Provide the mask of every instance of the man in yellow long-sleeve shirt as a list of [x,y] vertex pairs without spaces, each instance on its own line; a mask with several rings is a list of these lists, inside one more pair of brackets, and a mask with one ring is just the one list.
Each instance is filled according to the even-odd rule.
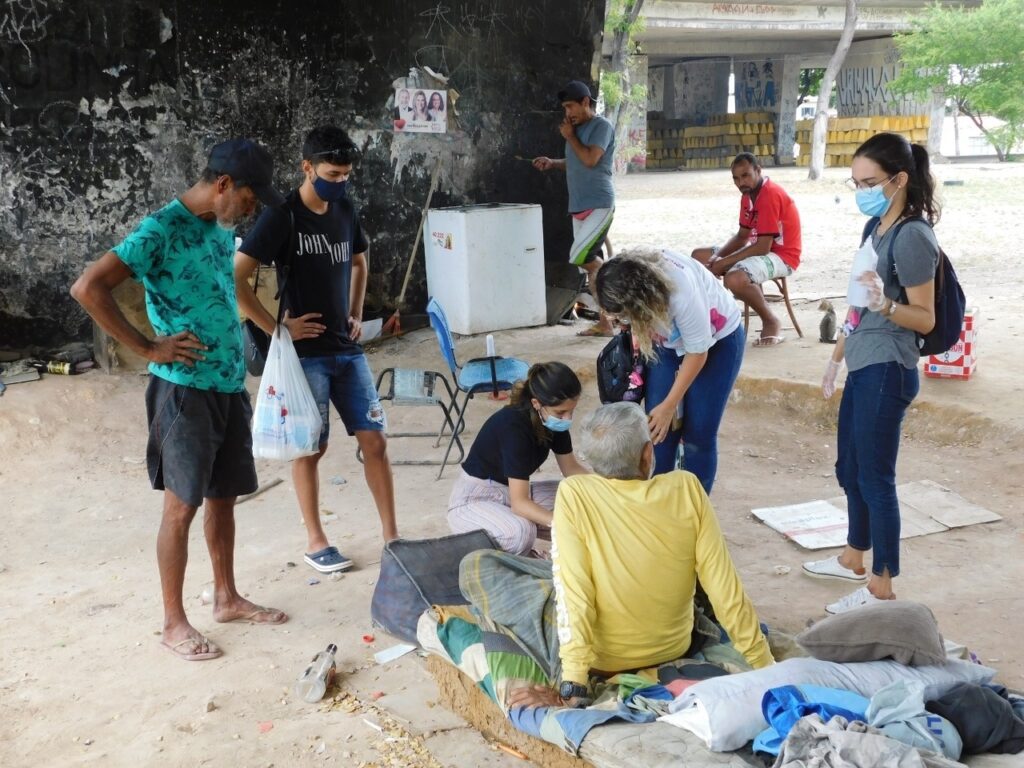
[[755,612],[736,571],[709,500],[695,476],[680,470],[652,478],[653,450],[645,413],[634,403],[605,405],[583,420],[580,451],[596,474],[572,477],[560,484],[555,505],[552,542],[553,570],[558,616],[562,684],[557,692],[540,687],[519,689],[510,696],[510,706],[554,705],[560,702],[585,703],[590,673],[612,673],[649,667],[685,656],[690,647],[694,618],[694,594],[698,577],[732,643],[755,669],[774,663]]

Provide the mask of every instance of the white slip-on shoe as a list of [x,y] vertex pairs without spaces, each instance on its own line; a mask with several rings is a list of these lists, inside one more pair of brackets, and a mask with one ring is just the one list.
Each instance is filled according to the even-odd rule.
[[825,606],[826,613],[833,615],[844,613],[862,607],[878,603],[885,602],[871,594],[866,586],[860,588],[836,601]]
[[861,573],[845,567],[838,561],[840,556],[836,555],[826,559],[804,563],[802,567],[804,574],[813,578],[823,578],[836,579],[849,582],[863,582],[867,580],[868,574],[866,569]]

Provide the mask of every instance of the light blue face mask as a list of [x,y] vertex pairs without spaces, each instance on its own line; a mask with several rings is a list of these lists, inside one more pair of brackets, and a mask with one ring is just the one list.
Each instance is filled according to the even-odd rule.
[[865,215],[871,217],[883,217],[891,205],[892,199],[885,196],[884,188],[896,177],[892,177],[885,182],[868,189],[857,189],[855,193],[856,202],[860,211]]
[[555,432],[564,432],[570,429],[572,422],[572,418],[566,419],[560,418],[550,415],[544,417],[543,421],[543,425],[548,429]]
[[543,423],[545,427],[554,432],[564,432],[569,430],[572,423],[572,419],[563,419],[549,416],[545,418]]

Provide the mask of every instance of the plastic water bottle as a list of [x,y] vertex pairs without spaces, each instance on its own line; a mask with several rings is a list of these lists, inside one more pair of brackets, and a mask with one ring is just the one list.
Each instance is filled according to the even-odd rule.
[[337,648],[335,644],[329,644],[325,650],[316,654],[311,662],[295,684],[294,692],[297,697],[309,703],[316,703],[322,699],[326,691],[328,683],[336,668],[335,655]]
[[491,334],[486,335],[486,357],[496,357],[494,336]]

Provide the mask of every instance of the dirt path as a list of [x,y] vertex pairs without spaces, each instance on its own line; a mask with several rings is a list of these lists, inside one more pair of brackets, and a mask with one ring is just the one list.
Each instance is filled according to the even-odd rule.
[[[211,577],[200,525],[194,526],[185,591],[190,616],[226,650],[221,661],[189,664],[174,659],[156,645],[161,619],[154,549],[160,497],[148,489],[144,464],[144,377],[89,375],[12,386],[0,401],[0,497],[6,502],[0,561],[0,765],[125,765],[520,765],[435,704],[436,690],[415,655],[380,668],[371,655],[394,641],[369,625],[368,606],[378,568],[380,543],[375,513],[350,441],[337,440],[324,463],[323,502],[329,534],[359,566],[340,580],[308,585],[313,572],[300,563],[303,533],[286,465],[261,463],[260,480],[281,477],[284,482],[238,509],[237,580],[255,600],[286,609],[293,619],[281,627],[216,625],[198,597]],[[972,382],[927,382],[908,424],[899,470],[900,481],[932,479],[1005,516],[1002,522],[905,541],[899,595],[930,604],[947,636],[967,644],[999,670],[1001,682],[1024,687],[1024,666],[1019,639],[1024,631],[1021,496],[1024,471],[1021,365],[1016,355],[1024,268],[999,237],[1024,189],[1024,167],[987,171],[956,166],[939,169],[967,180],[965,187],[952,187],[940,235],[986,318],[981,368]],[[810,303],[799,310],[809,337],[774,350],[750,350],[721,435],[721,472],[713,498],[737,563],[763,620],[794,631],[821,615],[821,605],[842,592],[796,573],[806,554],[750,517],[750,507],[834,496],[832,413],[814,390],[827,349],[815,341],[817,318]],[[615,231],[617,248],[631,240],[692,245],[721,239],[732,227],[736,196],[724,173],[654,174],[622,180]],[[844,264],[860,226],[835,171],[820,188],[801,182],[802,171],[774,171],[804,211],[806,258],[794,291],[810,299],[842,291]],[[444,511],[453,471],[438,483],[429,467],[395,468],[402,534],[413,538],[446,534]],[[571,327],[497,333],[498,351],[536,361],[557,358],[589,373],[601,340],[578,339]],[[320,706],[298,703],[288,690],[309,657],[329,642],[339,644],[340,684]],[[371,365],[436,368],[441,362],[433,336],[420,332],[372,351]],[[391,409],[392,426],[435,426],[435,410]],[[484,400],[471,406],[470,428],[477,429],[495,405]],[[392,458],[422,454],[422,443],[395,440]],[[484,353],[482,337],[459,342],[462,359]],[[581,409],[597,405],[591,381]],[[794,566],[789,575],[776,576],[774,565]]]

